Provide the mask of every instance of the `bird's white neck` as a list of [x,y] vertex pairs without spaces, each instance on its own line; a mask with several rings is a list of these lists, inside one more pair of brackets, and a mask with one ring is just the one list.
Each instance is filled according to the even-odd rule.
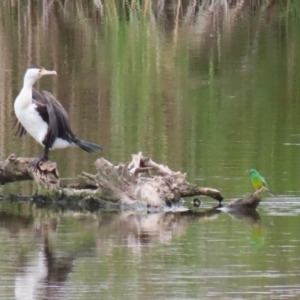
[[32,86],[25,85],[21,90],[16,100],[21,107],[25,107],[29,106],[32,102]]
[[16,99],[14,106],[15,106],[15,111],[20,109],[20,110],[24,109],[29,106],[32,102],[32,87],[35,82],[35,80],[31,78],[26,77],[26,75],[25,75],[23,83],[23,86],[17,98]]
[[26,73],[23,80],[23,86],[22,91],[23,89],[27,90],[31,90],[33,86],[37,79],[38,78],[36,78],[32,76],[28,76]]
[[28,76],[27,72],[24,77],[23,84],[23,86],[18,97],[18,98],[22,98],[22,104],[20,105],[24,106],[22,107],[30,105],[32,102],[32,88],[35,82],[36,82],[36,78],[32,76]]

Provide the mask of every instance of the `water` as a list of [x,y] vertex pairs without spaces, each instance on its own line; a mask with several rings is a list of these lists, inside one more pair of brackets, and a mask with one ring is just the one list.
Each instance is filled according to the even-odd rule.
[[[220,299],[279,299],[292,297],[299,298],[300,288],[298,278],[300,265],[298,256],[300,244],[298,236],[299,215],[282,211],[282,207],[272,199],[267,199],[260,207],[260,212],[251,216],[231,216],[224,213],[212,213],[209,207],[214,203],[208,203],[201,209],[189,212],[151,214],[131,212],[92,213],[54,210],[40,208],[28,203],[10,203],[2,202],[1,209],[0,249],[2,256],[0,267],[1,277],[0,294],[7,299],[92,299],[101,296],[108,299],[131,298],[142,299],[196,299],[203,298]],[[287,199],[285,210],[299,210],[300,206],[294,199]]]
[[[18,156],[37,156],[43,150],[29,137],[19,139],[10,134],[14,121],[13,102],[21,87],[26,66],[38,64],[58,72],[57,78],[42,78],[36,87],[51,91],[68,111],[73,130],[82,138],[105,146],[104,157],[114,163],[130,160],[131,154],[140,151],[175,170],[187,172],[189,181],[219,189],[228,201],[252,191],[248,170],[255,167],[264,175],[270,187],[279,197],[269,199],[267,193],[256,214],[235,216],[210,210],[217,203],[203,198],[204,205],[190,212],[148,214],[144,212],[88,212],[81,209],[72,210],[62,205],[42,207],[32,202],[17,202],[7,199],[0,202],[0,299],[91,299],[96,298],[123,299],[282,299],[299,298],[299,203],[300,145],[299,117],[299,22],[300,4],[296,1],[278,3],[232,3],[227,6],[217,1],[210,7],[209,2],[183,1],[132,2],[114,1],[7,1],[0,2],[0,160],[15,152]],[[50,153],[52,159],[57,161],[61,177],[73,178],[82,171],[94,172],[93,163],[98,156],[74,148]],[[36,190],[30,182],[1,187],[1,194],[32,195]],[[191,207],[190,200],[185,203]]]

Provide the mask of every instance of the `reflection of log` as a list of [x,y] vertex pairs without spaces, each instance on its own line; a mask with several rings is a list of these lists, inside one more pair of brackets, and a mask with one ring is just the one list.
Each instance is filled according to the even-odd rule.
[[8,212],[3,211],[5,212],[0,212],[0,217],[1,221],[0,228],[4,228],[9,231],[12,235],[18,234],[23,230],[31,226],[34,222],[34,218],[31,216],[26,216],[15,214]]
[[111,252],[112,243],[110,239],[113,234],[123,245],[125,244],[136,251],[141,249],[141,246],[159,244],[161,243],[166,244],[170,243],[174,238],[178,238],[186,233],[189,224],[200,222],[215,221],[222,212],[214,208],[203,212],[195,211],[149,213],[146,211],[124,211],[117,214],[106,214],[101,217],[101,230],[97,230],[98,240],[97,244],[101,253],[105,252],[109,248]]
[[251,226],[249,227],[259,226],[260,224],[261,219],[259,214],[256,210],[250,209],[246,209],[242,210],[228,211],[229,214],[236,219],[243,221],[246,225]]
[[194,219],[204,221],[211,221],[215,220],[219,217],[222,212],[222,211],[218,209],[223,206],[221,206],[219,205],[207,210],[201,211],[197,211],[190,210],[185,212],[181,212],[181,216],[188,216],[191,220]]
[[116,166],[103,158],[99,158],[95,163],[97,174],[94,175],[83,172],[77,183],[66,185],[61,184],[55,163],[49,161],[45,162],[41,162],[36,171],[32,171],[29,165],[33,159],[18,158],[14,155],[10,155],[5,161],[0,162],[0,184],[23,180],[34,179],[39,188],[39,194],[61,199],[66,197],[85,198],[85,200],[95,199],[98,200],[102,199],[113,202],[119,202],[130,205],[135,204],[139,204],[157,207],[167,205],[171,205],[180,201],[181,197],[200,195],[211,197],[221,202],[224,199],[218,190],[210,188],[202,188],[187,182],[185,173],[171,171],[167,166],[159,164],[144,156],[140,152],[132,157],[131,163],[122,163]]

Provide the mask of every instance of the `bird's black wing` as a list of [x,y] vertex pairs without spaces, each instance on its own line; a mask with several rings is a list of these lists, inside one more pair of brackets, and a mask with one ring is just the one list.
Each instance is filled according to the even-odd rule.
[[39,114],[42,118],[44,122],[48,123],[48,131],[43,141],[44,146],[48,148],[51,148],[58,134],[57,126],[55,120],[56,117],[53,113],[53,109],[51,109],[51,105],[48,104],[49,101],[47,99],[44,95],[33,88],[32,91],[32,102],[36,105],[36,109]]
[[49,113],[47,107],[47,99],[39,92],[33,88],[32,91],[32,102],[36,105],[36,109],[44,121],[45,122],[49,125]]
[[50,93],[46,91],[42,91],[41,93],[43,94],[46,99],[47,99],[49,108],[51,107],[51,110],[53,110],[55,116],[55,120],[57,128],[58,133],[57,137],[64,139],[71,143],[73,139],[75,136],[72,131],[70,125],[68,115],[64,108],[58,100]]
[[16,133],[15,131],[15,136],[18,136],[20,138],[27,133],[25,129],[18,120],[17,118],[12,129],[13,130],[17,125]]
[[47,147],[52,148],[53,144],[58,137],[66,140],[71,143],[75,136],[72,132],[68,118],[67,113],[63,107],[55,98],[50,92],[44,91],[39,92],[33,89],[33,101],[36,105],[37,110],[40,114],[44,121],[48,123],[48,131],[46,136],[43,141],[43,144]]

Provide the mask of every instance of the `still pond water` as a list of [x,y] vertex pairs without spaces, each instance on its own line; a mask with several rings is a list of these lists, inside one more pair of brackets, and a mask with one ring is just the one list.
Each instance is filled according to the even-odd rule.
[[[104,157],[114,163],[129,160],[131,154],[140,151],[175,170],[187,172],[189,181],[219,189],[228,201],[252,191],[248,170],[256,167],[265,177],[277,198],[266,196],[256,213],[246,216],[215,213],[210,210],[216,203],[204,198],[204,205],[189,212],[148,213],[144,212],[90,212],[66,209],[61,205],[45,207],[29,202],[17,202],[7,198],[0,202],[0,299],[294,299],[300,299],[300,239],[299,235],[300,213],[300,50],[300,1],[248,1],[202,1],[121,1],[5,1],[0,2],[0,160],[15,152],[18,156],[32,156],[41,154],[41,148],[29,137],[18,139],[10,133],[14,122],[13,101],[19,92],[26,66],[38,64],[58,72],[57,78],[43,78],[36,87],[51,91],[62,103],[68,112],[73,129],[82,138],[105,146]],[[51,159],[57,161],[61,177],[73,178],[83,170],[92,172],[97,154],[89,155],[77,149],[67,149],[51,153]],[[33,184],[21,183],[0,188],[0,195],[31,195],[35,192]],[[185,203],[191,207],[189,198]]]

